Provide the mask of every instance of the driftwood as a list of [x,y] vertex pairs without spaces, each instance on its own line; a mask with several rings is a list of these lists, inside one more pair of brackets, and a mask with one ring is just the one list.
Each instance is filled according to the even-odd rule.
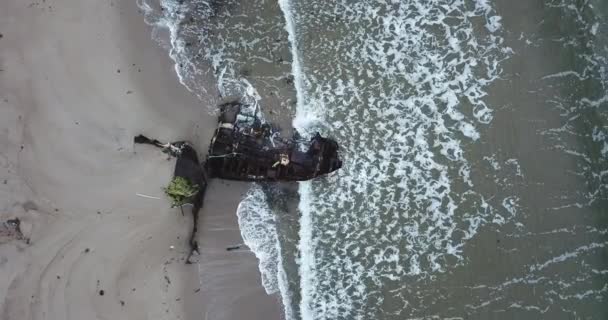
[[207,186],[206,172],[201,165],[198,159],[197,153],[191,145],[186,142],[162,143],[155,139],[150,139],[142,135],[139,135],[134,138],[134,143],[145,144],[150,144],[160,148],[164,151],[177,158],[174,171],[174,177],[181,177],[187,180],[190,184],[198,186],[198,192],[192,197],[192,206],[191,210],[193,218],[193,223],[189,241],[190,251],[187,259],[187,263],[191,263],[194,256],[199,254],[199,248],[197,240],[198,224],[199,213],[202,207]]
[[207,186],[207,181],[205,172],[199,162],[196,151],[188,144],[184,144],[181,148],[181,153],[178,155],[175,167],[174,174],[175,177],[182,177],[190,182],[190,183],[199,187],[198,191],[193,198],[192,205],[193,226],[189,242],[190,248],[190,253],[186,262],[190,263],[194,253],[199,254],[199,248],[197,240],[198,222],[199,213],[203,205],[203,202]]

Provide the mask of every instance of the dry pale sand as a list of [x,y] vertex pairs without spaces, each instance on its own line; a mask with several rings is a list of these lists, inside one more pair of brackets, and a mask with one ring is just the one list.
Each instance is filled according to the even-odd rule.
[[[276,297],[267,296],[261,287],[255,258],[250,252],[226,252],[225,247],[242,242],[236,223],[235,208],[247,185],[215,181],[211,183],[201,218],[201,265],[186,265],[183,260],[186,256],[190,216],[182,217],[162,196],[162,187],[170,180],[174,162],[155,148],[132,144],[133,135],[141,133],[163,140],[190,140],[203,151],[216,124],[206,107],[179,84],[167,53],[152,40],[134,1],[113,2],[109,1],[43,0],[37,2],[2,0],[0,6],[0,183],[0,320],[51,319],[280,319],[282,311]],[[22,235],[11,231],[7,219],[20,218]],[[161,198],[160,200],[141,197],[137,193]]]

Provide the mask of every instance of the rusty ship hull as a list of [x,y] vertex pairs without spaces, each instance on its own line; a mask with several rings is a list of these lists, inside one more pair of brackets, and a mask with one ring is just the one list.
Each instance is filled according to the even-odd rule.
[[242,115],[241,110],[242,105],[230,104],[222,107],[217,130],[211,142],[205,164],[209,177],[243,181],[305,181],[332,172],[340,168],[342,164],[338,154],[338,144],[334,141],[323,137],[318,133],[307,143],[303,144],[309,146],[304,151],[298,140],[285,140],[277,136],[270,126],[263,123],[254,116]]

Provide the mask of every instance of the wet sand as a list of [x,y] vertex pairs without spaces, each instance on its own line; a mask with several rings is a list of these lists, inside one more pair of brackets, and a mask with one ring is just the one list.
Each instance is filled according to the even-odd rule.
[[[163,140],[190,140],[201,152],[205,150],[215,125],[215,118],[209,115],[207,107],[180,85],[166,51],[154,42],[134,1],[85,3],[66,0],[32,3],[10,0],[0,4],[0,173],[0,274],[0,319],[281,319],[282,310],[276,298],[267,296],[261,286],[256,258],[248,250],[226,252],[225,247],[242,242],[237,226],[235,210],[246,185],[213,181],[210,185],[200,224],[201,264],[185,265],[184,260],[188,252],[187,242],[191,219],[170,208],[161,191],[172,175],[174,162],[156,148],[132,144],[133,136],[140,133]],[[11,229],[6,220],[19,218],[21,234]],[[137,194],[160,198],[145,198]]]

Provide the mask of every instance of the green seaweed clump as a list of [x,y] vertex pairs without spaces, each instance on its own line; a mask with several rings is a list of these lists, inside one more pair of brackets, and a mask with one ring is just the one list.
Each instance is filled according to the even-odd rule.
[[182,177],[174,177],[170,183],[167,188],[164,189],[165,193],[172,201],[172,207],[180,207],[186,204],[189,204],[191,199],[197,194],[199,190],[199,186],[191,183],[186,179]]

